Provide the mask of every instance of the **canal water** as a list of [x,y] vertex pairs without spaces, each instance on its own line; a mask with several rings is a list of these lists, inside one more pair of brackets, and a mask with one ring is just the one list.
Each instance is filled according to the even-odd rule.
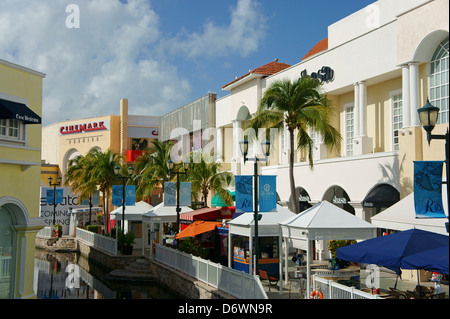
[[107,275],[110,271],[91,263],[76,253],[54,253],[38,250],[36,250],[34,273],[34,289],[37,295],[37,299],[170,299],[181,298],[180,296],[154,281],[140,282],[119,281],[109,279]]

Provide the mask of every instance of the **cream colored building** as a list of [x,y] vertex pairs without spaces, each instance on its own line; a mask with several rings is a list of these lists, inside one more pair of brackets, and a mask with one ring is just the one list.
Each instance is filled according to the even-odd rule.
[[[253,162],[244,165],[239,150],[239,141],[243,138],[241,129],[256,110],[265,89],[275,80],[286,78],[293,80],[306,75],[324,77],[324,91],[338,109],[332,123],[340,132],[343,138],[340,152],[331,152],[322,144],[320,136],[311,132],[315,142],[314,151],[314,170],[310,169],[304,153],[296,152],[294,171],[298,200],[303,208],[324,200],[328,200],[367,221],[413,191],[413,160],[445,160],[444,142],[432,141],[430,147],[426,141],[426,134],[419,124],[417,110],[425,104],[428,97],[433,105],[441,107],[440,120],[432,134],[444,134],[448,126],[449,112],[448,91],[449,3],[444,0],[379,0],[328,27],[328,37],[320,40],[300,62],[271,75],[261,75],[251,72],[224,86],[231,93],[216,101],[216,123],[219,147],[231,171],[237,174],[253,174]],[[266,175],[277,175],[277,192],[281,201],[287,203],[291,202],[288,166],[288,136],[282,132],[272,139],[273,147],[268,165],[260,164],[260,173]],[[433,226],[437,232],[446,233],[443,220],[435,220]],[[370,196],[379,196],[380,190],[389,195],[377,199],[385,203],[368,202]],[[415,222],[417,227],[425,227],[420,220]],[[389,227],[378,224],[381,229]],[[320,247],[316,247],[320,258]]]
[[46,74],[0,59],[0,173],[1,177],[0,188],[0,299],[25,299],[36,298],[33,288],[35,238],[38,231],[44,227],[39,215],[41,143],[42,85]]
[[[126,156],[126,161],[132,163],[140,156],[145,148],[151,146],[152,141],[159,137],[159,117],[153,116],[128,115],[128,100],[123,98],[120,102],[120,115],[109,115],[71,120],[56,123],[43,127],[42,134],[42,160],[48,164],[55,164],[59,166],[61,176],[63,176],[68,166],[69,161],[79,155],[86,155],[91,149],[97,149],[104,152],[110,149],[114,152],[122,154]],[[47,186],[46,178],[42,178],[42,186]]]

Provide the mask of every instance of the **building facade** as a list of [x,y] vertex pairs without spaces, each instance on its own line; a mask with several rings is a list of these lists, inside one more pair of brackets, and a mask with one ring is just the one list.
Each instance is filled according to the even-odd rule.
[[[42,159],[46,165],[49,164],[58,165],[62,178],[67,168],[70,160],[79,155],[85,155],[91,150],[96,149],[104,152],[110,149],[114,152],[122,154],[126,157],[126,161],[132,163],[142,154],[145,148],[151,146],[152,141],[159,138],[159,117],[153,116],[128,115],[128,100],[123,98],[120,102],[120,115],[108,115],[60,122],[43,127],[42,132]],[[42,183],[47,187],[46,175],[43,173]]]
[[246,75],[224,86],[231,93],[216,101],[216,118],[220,147],[231,171],[236,174],[252,174],[253,163],[244,164],[239,149],[239,142],[245,133],[240,129],[256,110],[264,91],[274,81],[286,78],[292,81],[303,76],[311,76],[322,80],[324,92],[336,107],[336,113],[331,122],[343,136],[340,151],[331,151],[324,146],[319,135],[311,130],[310,135],[314,140],[314,168],[310,169],[306,154],[299,151],[295,152],[294,175],[297,193],[295,199],[291,198],[289,179],[288,150],[289,146],[288,133],[271,134],[273,148],[268,165],[261,165],[260,172],[265,175],[277,175],[277,192],[281,202],[289,203],[297,199],[303,209],[323,200],[327,200],[369,222],[371,217],[413,192],[413,160],[445,160],[444,143],[434,142],[428,145],[425,132],[419,125],[417,109],[424,105],[428,97],[433,105],[440,107],[439,123],[432,133],[444,134],[448,126],[449,113],[448,98],[448,29],[449,11],[448,2],[441,0],[404,0],[398,1],[380,0],[328,27],[328,38],[320,40],[300,62],[268,76]]
[[44,227],[39,216],[41,145],[42,87],[45,74],[0,59],[0,172],[2,179],[0,186],[0,299],[5,298],[23,299],[36,298],[33,286],[35,239],[38,231]]

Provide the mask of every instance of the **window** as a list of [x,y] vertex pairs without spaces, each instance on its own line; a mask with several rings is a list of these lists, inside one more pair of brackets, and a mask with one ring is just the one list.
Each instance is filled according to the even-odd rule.
[[430,64],[430,103],[435,106],[440,108],[440,111],[437,124],[449,123],[449,107],[448,103],[449,91],[449,39],[447,38],[441,42],[432,57]]
[[402,93],[398,93],[394,92],[391,96],[392,114],[392,121],[393,127],[392,125],[393,134],[392,132],[393,138],[393,150],[398,150],[399,148],[399,130],[403,127],[403,123],[402,100]]
[[5,141],[20,142],[24,142],[25,138],[24,139],[25,133],[25,126],[22,121],[17,120],[13,119],[1,119],[0,122],[0,140]]
[[353,149],[354,127],[354,106],[352,105],[348,105],[350,106],[345,107],[346,112],[345,113],[345,127],[346,131],[345,134],[346,152],[346,156],[353,156]]

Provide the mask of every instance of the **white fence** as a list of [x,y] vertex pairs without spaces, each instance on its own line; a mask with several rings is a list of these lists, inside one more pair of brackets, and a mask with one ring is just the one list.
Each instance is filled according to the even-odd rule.
[[76,230],[76,238],[82,241],[88,245],[103,250],[116,256],[117,254],[117,243],[116,239],[111,238],[100,235],[77,227]]
[[353,287],[349,287],[335,282],[331,280],[327,280],[318,276],[314,275],[313,278],[313,290],[319,290],[323,295],[323,299],[384,299],[378,295],[373,295],[362,291],[358,289]]
[[46,226],[38,232],[37,235],[44,238],[51,238],[52,236],[52,227],[48,226]]
[[258,277],[247,274],[243,272],[232,269],[213,262],[160,245],[156,245],[155,258],[157,261],[162,263],[199,280],[221,291],[240,299],[268,299],[266,294]]

